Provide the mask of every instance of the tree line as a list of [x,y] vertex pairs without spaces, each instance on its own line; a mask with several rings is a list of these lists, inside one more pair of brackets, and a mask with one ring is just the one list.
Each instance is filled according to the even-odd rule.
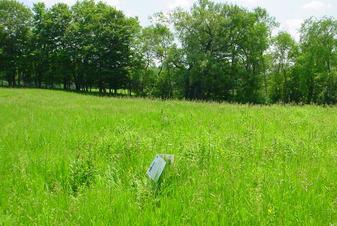
[[35,3],[31,9],[16,0],[0,0],[0,85],[15,87],[57,88],[104,94],[116,94],[118,90],[128,90],[129,95],[198,100],[224,101],[243,103],[304,103],[337,104],[337,21],[334,17],[309,18],[302,24],[298,43],[288,32],[272,33],[279,24],[263,8],[249,10],[235,5],[213,2],[209,0],[200,0],[188,10],[178,8],[167,14],[157,13],[152,17],[150,26],[142,27],[137,18],[128,17],[121,11],[104,3],[91,0],[79,1],[71,7],[61,2],[48,8],[42,3]]

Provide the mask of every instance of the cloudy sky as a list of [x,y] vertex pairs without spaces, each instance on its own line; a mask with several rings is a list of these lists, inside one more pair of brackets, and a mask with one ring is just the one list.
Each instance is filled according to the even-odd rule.
[[[251,9],[259,6],[267,9],[270,15],[274,16],[280,24],[280,29],[289,31],[298,40],[298,30],[303,20],[310,17],[310,16],[321,17],[325,15],[337,18],[337,0],[214,0],[218,2],[226,2],[240,5]],[[143,25],[148,25],[149,23],[148,17],[159,11],[167,11],[176,7],[190,8],[189,7],[198,0],[103,0],[108,4],[113,5],[122,10],[129,16],[138,16]],[[19,0],[31,7],[34,2],[40,1],[45,2],[48,7],[58,2],[63,2],[70,5],[74,4],[77,0]]]

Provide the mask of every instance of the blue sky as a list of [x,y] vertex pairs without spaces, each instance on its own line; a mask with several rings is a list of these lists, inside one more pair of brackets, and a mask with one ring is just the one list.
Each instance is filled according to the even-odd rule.
[[[310,17],[310,16],[321,17],[325,15],[337,18],[337,0],[214,0],[218,2],[226,2],[240,5],[251,9],[259,6],[267,9],[270,15],[274,16],[279,23],[280,21],[280,30],[285,30],[289,32],[298,40],[298,30],[303,20]],[[176,7],[189,8],[196,0],[123,0],[104,0],[107,4],[113,5],[122,10],[129,16],[138,16],[143,25],[149,25],[149,16],[150,16],[159,11],[168,11]],[[70,5],[74,4],[77,0],[19,0],[29,6],[38,1],[45,2],[48,7],[58,2],[63,2]]]

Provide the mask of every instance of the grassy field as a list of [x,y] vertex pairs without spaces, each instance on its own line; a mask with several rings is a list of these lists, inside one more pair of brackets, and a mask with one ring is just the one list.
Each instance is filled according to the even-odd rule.
[[[133,99],[103,98],[57,91],[14,89],[0,89],[0,225],[174,225],[326,225],[337,224],[337,108],[310,106],[301,107],[281,106],[256,106]],[[145,174],[156,153],[171,153],[176,155],[175,165],[167,167],[159,183],[154,185]]]

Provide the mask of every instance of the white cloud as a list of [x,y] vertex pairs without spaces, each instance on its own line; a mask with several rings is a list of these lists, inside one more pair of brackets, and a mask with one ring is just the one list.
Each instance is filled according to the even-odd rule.
[[315,0],[312,1],[303,5],[302,8],[305,9],[316,11],[324,11],[329,9],[333,7],[332,6],[330,3],[326,3],[321,1]]
[[304,22],[304,19],[301,19],[298,18],[294,19],[290,19],[286,20],[284,24],[282,24],[281,29],[282,30],[284,30],[288,32],[298,41],[300,37],[299,31],[303,22]]
[[116,6],[116,7],[120,6],[121,0],[104,0],[102,1],[109,5]]
[[251,8],[251,7],[255,7],[261,5],[261,1],[255,0],[227,0],[226,2],[234,4],[238,4],[238,5]]
[[175,1],[171,1],[171,3],[169,5],[169,9],[173,9],[178,7],[185,8],[185,9],[191,7],[194,1],[195,0],[173,0]]

